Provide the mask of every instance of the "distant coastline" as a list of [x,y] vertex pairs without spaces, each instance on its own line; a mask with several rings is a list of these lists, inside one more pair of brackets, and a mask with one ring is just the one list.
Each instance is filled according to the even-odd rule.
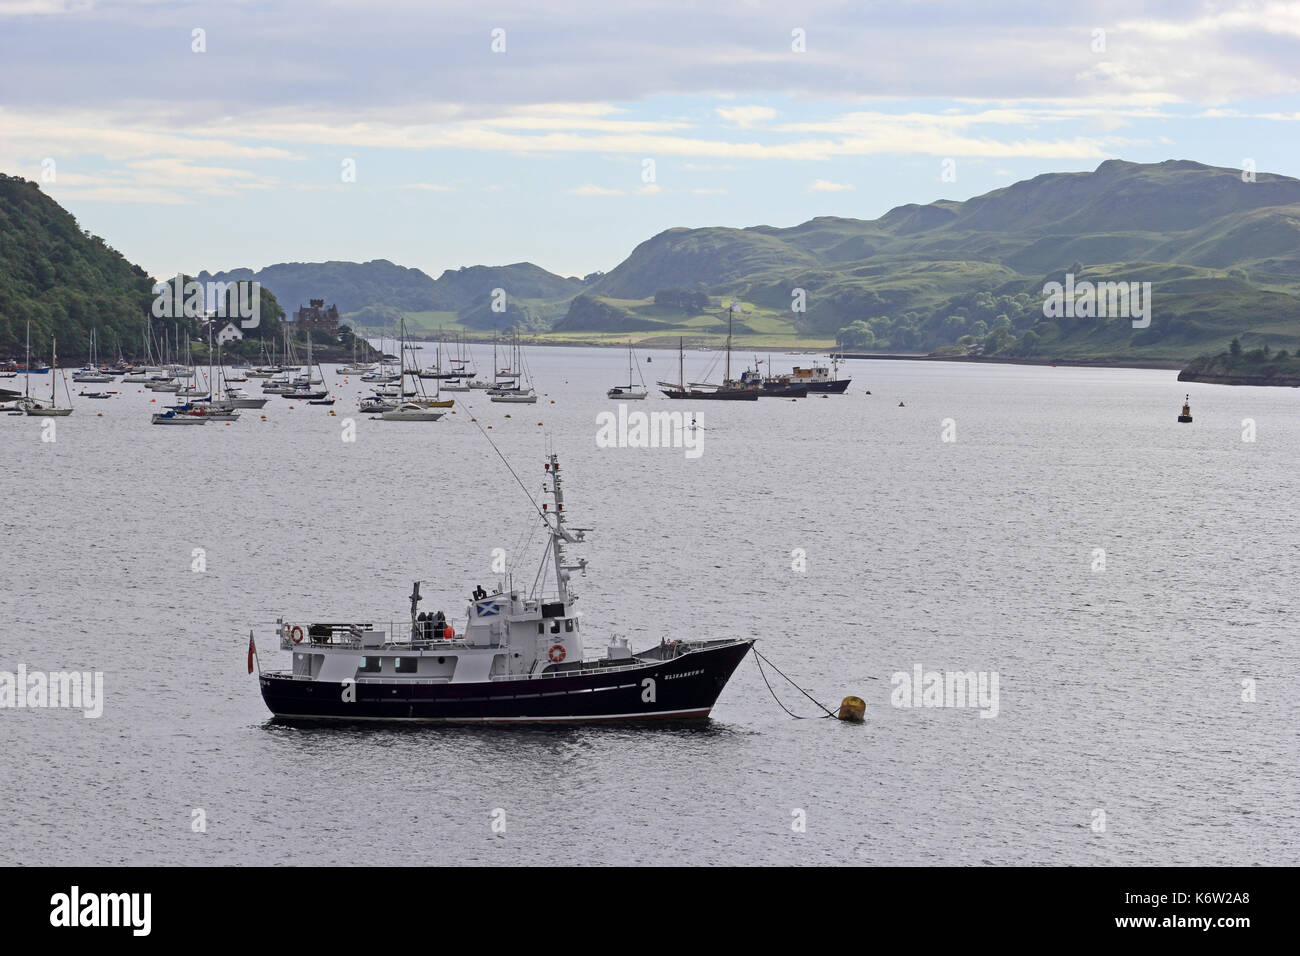
[[1038,357],[954,355],[849,352],[831,350],[832,357],[842,360],[883,360],[949,362],[978,364],[1058,366],[1153,369],[1166,370],[1181,369],[1185,363],[1175,360],[1160,360],[1137,358],[1130,360],[1115,356],[1091,359]]
[[1179,381],[1211,384],[1288,387],[1300,387],[1300,355],[1292,355],[1285,351],[1274,352],[1267,347],[1245,351],[1238,340],[1234,339],[1229,350],[1218,355],[1198,358],[1181,371],[1178,377]]

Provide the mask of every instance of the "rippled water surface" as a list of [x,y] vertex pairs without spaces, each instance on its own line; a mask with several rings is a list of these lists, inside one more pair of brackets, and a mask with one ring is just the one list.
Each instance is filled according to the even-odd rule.
[[[1195,424],[1174,423],[1185,390],[1173,372],[855,361],[847,396],[757,403],[640,402],[642,409],[697,412],[704,453],[692,461],[681,450],[597,448],[595,417],[627,367],[619,350],[537,349],[529,356],[542,397],[536,406],[491,405],[480,392],[438,424],[376,422],[354,411],[360,383],[338,384],[336,412],[278,399],[229,426],[150,427],[151,395],[132,384],[110,401],[83,400],[45,443],[40,419],[0,416],[2,564],[0,669],[102,670],[107,704],[97,721],[71,711],[0,710],[0,863],[282,863],[1298,863],[1297,459],[1300,391],[1190,385]],[[828,705],[851,693],[867,700],[866,725],[788,718],[771,699],[751,659],[743,662],[705,726],[297,729],[272,725],[244,658],[251,627],[266,666],[282,666],[271,628],[274,618],[401,620],[412,579],[424,580],[425,609],[447,608],[457,619],[474,584],[491,581],[492,548],[518,549],[520,578],[530,582],[542,553],[527,499],[470,418],[476,416],[535,494],[548,441],[563,455],[572,521],[591,528],[588,577],[577,580],[590,654],[614,631],[646,646],[664,636],[757,635],[767,656]],[[891,707],[891,674],[922,668],[998,672],[1000,711]],[[645,377],[676,377],[676,354],[654,351]],[[813,703],[774,683],[787,707],[814,716]],[[711,356],[687,355],[687,378],[699,377]],[[346,418],[356,421],[356,442],[340,440]],[[196,807],[206,814],[206,833],[191,832]],[[1253,419],[1258,440],[1242,441],[1243,419]],[[190,570],[201,547],[207,571]]]

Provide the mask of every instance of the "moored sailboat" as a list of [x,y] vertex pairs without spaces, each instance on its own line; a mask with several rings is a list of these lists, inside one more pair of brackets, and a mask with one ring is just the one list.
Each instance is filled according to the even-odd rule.
[[629,382],[627,386],[615,386],[606,391],[607,397],[612,399],[631,400],[642,400],[647,397],[648,391],[637,367],[636,373],[640,381],[639,385],[633,382],[632,377],[633,370],[636,365],[635,360],[635,355],[631,341],[628,342],[628,376]]

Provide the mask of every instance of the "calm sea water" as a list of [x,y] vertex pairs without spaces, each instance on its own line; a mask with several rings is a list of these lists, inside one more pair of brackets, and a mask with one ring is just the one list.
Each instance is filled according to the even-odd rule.
[[[1186,388],[1173,372],[852,361],[853,388],[845,397],[693,406],[656,397],[636,407],[697,412],[704,450],[597,448],[595,420],[627,366],[620,350],[534,349],[529,357],[542,397],[536,406],[493,405],[479,393],[436,425],[375,422],[354,412],[360,382],[339,385],[336,412],[279,399],[228,427],[152,428],[150,394],[132,385],[110,401],[82,400],[45,443],[40,419],[2,416],[0,670],[102,670],[107,700],[100,720],[72,711],[0,710],[0,862],[84,864],[957,863],[1295,864],[1299,859],[1296,476],[1300,391],[1190,385],[1195,424],[1174,423]],[[270,625],[276,618],[401,620],[413,579],[424,580],[425,610],[445,608],[457,619],[474,584],[489,583],[493,548],[521,549],[520,578],[531,581],[541,554],[526,497],[468,417],[476,416],[535,493],[548,443],[562,454],[573,523],[591,527],[588,578],[578,580],[590,654],[612,630],[646,646],[665,636],[757,635],[767,656],[829,706],[852,693],[867,700],[866,725],[788,718],[772,700],[750,658],[741,665],[707,725],[672,727],[297,729],[271,725],[244,654],[253,627],[265,666],[283,666]],[[891,707],[891,674],[923,669],[998,672],[1000,711]],[[676,378],[676,354],[654,351],[645,378]],[[775,689],[795,713],[816,715],[811,703],[778,681]],[[698,378],[712,355],[687,355],[687,378]],[[345,418],[356,422],[356,442],[341,440]],[[1256,441],[1243,441],[1243,418],[1255,421]]]

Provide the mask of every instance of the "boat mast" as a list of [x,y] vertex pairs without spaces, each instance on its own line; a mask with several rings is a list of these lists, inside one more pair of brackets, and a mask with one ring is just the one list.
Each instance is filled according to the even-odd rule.
[[734,300],[729,304],[729,316],[728,333],[726,345],[726,372],[724,378],[724,386],[729,383],[731,379],[730,366],[732,339],[732,325],[734,314],[735,303]]
[[545,469],[551,477],[551,486],[549,490],[555,503],[555,519],[553,525],[548,519],[547,524],[550,537],[559,598],[566,606],[566,611],[571,598],[568,588],[568,582],[571,570],[585,571],[587,562],[585,558],[581,559],[575,564],[565,564],[564,543],[579,543],[583,541],[585,529],[575,529],[571,532],[565,526],[564,502],[558,455],[553,452],[549,455]]

